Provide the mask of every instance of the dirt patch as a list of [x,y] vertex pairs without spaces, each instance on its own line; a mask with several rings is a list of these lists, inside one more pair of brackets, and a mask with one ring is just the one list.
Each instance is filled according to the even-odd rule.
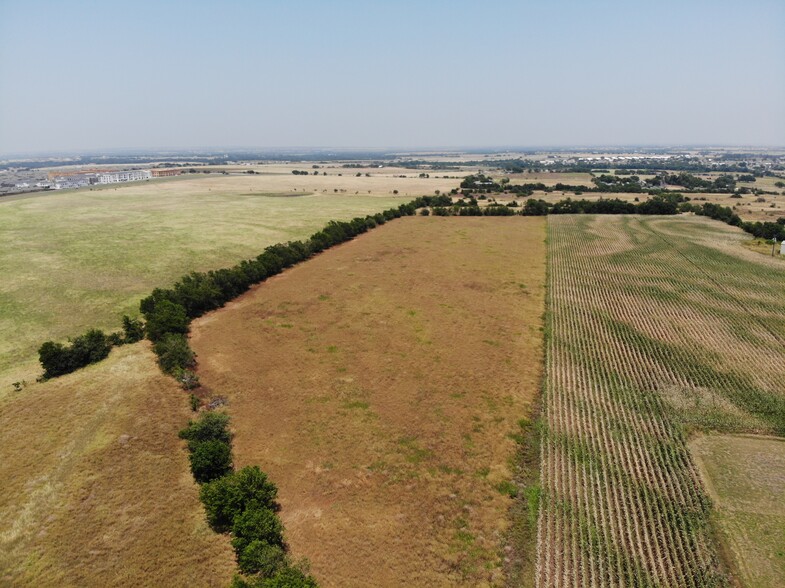
[[414,585],[481,585],[502,583],[503,538],[511,499],[497,489],[512,478],[509,463],[516,447],[512,435],[537,393],[541,377],[545,263],[544,220],[535,218],[416,218],[400,219],[321,255],[265,283],[221,310],[195,322],[191,342],[199,357],[201,381],[228,397],[235,433],[236,465],[259,464],[279,486],[286,534],[295,556],[306,556],[323,586]]

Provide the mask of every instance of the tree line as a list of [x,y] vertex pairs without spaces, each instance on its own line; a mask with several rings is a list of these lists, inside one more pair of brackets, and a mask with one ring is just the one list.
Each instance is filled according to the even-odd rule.
[[229,416],[223,412],[210,411],[202,413],[198,419],[190,421],[187,427],[180,431],[179,437],[187,442],[191,471],[200,488],[199,495],[204,507],[208,524],[217,533],[231,533],[231,542],[241,575],[235,575],[230,588],[317,588],[316,580],[308,574],[306,565],[292,562],[283,534],[283,525],[277,513],[280,507],[276,501],[277,487],[258,466],[247,466],[238,471],[234,471],[232,455],[232,436],[229,430]]
[[[466,176],[459,186],[463,194],[506,192],[528,196],[537,191],[546,192],[573,192],[578,195],[585,193],[641,193],[646,192],[650,195],[670,192],[662,186],[666,184],[680,186],[686,193],[735,193],[737,180],[731,175],[724,174],[712,179],[704,179],[686,172],[658,174],[654,177],[643,180],[637,175],[617,174],[613,175],[604,173],[591,179],[594,186],[568,184],[560,182],[550,187],[541,182],[532,182],[520,184],[512,184],[507,177],[497,181],[481,173]],[[755,175],[740,175],[737,181],[755,181]]]
[[179,379],[188,377],[188,370],[193,367],[194,359],[188,348],[186,338],[191,320],[219,307],[243,293],[252,286],[326,249],[349,240],[375,227],[402,216],[414,215],[419,208],[448,205],[452,201],[448,195],[424,196],[376,214],[345,221],[330,221],[324,228],[305,240],[276,244],[268,247],[255,258],[243,261],[233,267],[205,272],[192,272],[184,276],[170,288],[157,288],[140,302],[140,309],[146,323],[127,317],[123,318],[123,332],[108,335],[97,329],[92,329],[67,344],[47,340],[39,349],[39,359],[44,370],[43,379],[61,376],[107,357],[112,346],[138,341],[145,336],[152,341],[162,369]]

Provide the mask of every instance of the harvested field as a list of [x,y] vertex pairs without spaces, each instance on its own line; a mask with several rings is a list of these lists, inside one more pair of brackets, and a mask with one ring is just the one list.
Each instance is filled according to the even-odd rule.
[[35,384],[0,401],[0,586],[227,586],[234,570],[233,553],[227,538],[209,530],[178,432],[190,417],[184,392],[169,378],[160,373],[147,343],[142,343],[115,349],[107,360],[73,374],[41,384]]
[[546,427],[542,443],[543,508],[540,516],[538,586],[721,586],[725,581],[708,528],[710,507],[685,444],[684,428],[785,433],[785,307],[782,296],[785,267],[740,246],[748,236],[724,224],[694,217],[568,216],[549,218],[550,305],[544,412]]
[[202,382],[219,394],[227,395],[236,435],[234,445],[237,465],[259,464],[278,485],[287,537],[295,557],[306,556],[322,586],[497,585],[503,583],[503,547],[511,499],[507,496],[516,444],[509,436],[520,431],[518,421],[527,416],[540,387],[545,264],[544,218],[427,218],[399,219],[272,278],[225,308],[195,321],[192,336]]
[[773,438],[726,435],[701,435],[690,441],[690,450],[696,461],[699,471],[716,508],[722,538],[728,545],[734,568],[743,586],[750,588],[780,588],[785,585],[785,440]]

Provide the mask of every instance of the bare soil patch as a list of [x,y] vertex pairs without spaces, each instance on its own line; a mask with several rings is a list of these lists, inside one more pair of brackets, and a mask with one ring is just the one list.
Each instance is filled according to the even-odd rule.
[[541,379],[545,262],[545,221],[538,218],[416,218],[398,220],[327,252],[266,282],[225,308],[193,323],[192,344],[199,357],[201,381],[218,393],[228,395],[235,433],[235,465],[259,464],[279,486],[286,534],[295,556],[306,556],[323,586],[462,585],[496,585],[502,583],[503,541],[511,499],[496,488],[513,477],[510,467],[516,444],[511,438],[537,394]]

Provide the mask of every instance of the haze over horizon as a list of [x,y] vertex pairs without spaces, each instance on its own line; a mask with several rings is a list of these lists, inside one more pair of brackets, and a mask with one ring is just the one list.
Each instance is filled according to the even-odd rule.
[[754,0],[747,3],[668,0],[654,4],[607,1],[584,3],[567,0],[552,2],[412,2],[253,2],[247,1],[174,3],[0,0],[0,154],[179,148],[378,148],[671,145],[785,146],[785,2]]

